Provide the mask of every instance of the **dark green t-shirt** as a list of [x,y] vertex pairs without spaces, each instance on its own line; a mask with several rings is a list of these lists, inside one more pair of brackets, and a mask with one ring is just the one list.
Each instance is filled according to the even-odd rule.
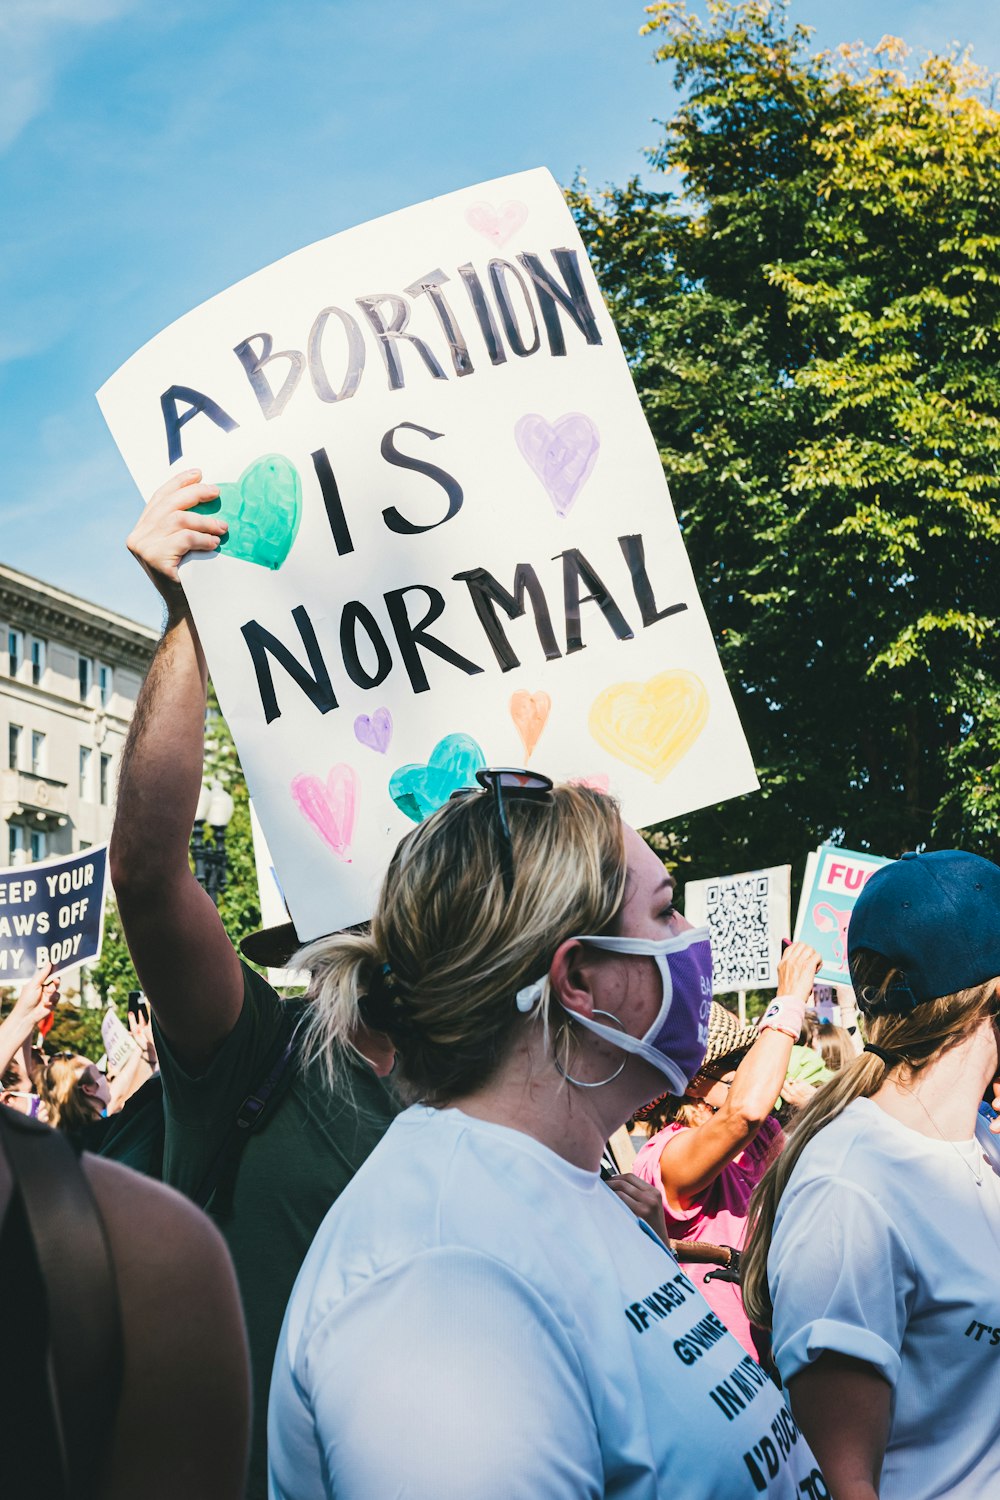
[[[262,1500],[266,1497],[266,1414],[272,1364],[285,1307],[302,1260],[324,1215],[382,1136],[398,1108],[390,1089],[360,1060],[350,1067],[350,1096],[330,1089],[316,1064],[299,1063],[288,1086],[247,1140],[232,1181],[224,1176],[207,1208],[229,1244],[242,1297],[250,1347],[254,1409],[248,1498]],[[156,1036],[163,1084],[165,1126],[162,1179],[185,1194],[194,1194],[211,1166],[244,1098],[262,1079],[279,1030],[282,1001],[261,976],[244,965],[244,1006],[235,1027],[203,1074],[192,1076],[179,1065],[160,1033]],[[127,1134],[110,1154],[131,1165]],[[136,1167],[143,1168],[141,1131],[135,1131]]]

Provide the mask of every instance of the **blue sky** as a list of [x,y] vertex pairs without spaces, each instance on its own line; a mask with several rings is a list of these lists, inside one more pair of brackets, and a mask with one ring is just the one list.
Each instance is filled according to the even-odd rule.
[[[643,5],[628,0],[430,0],[405,8],[335,0],[0,0],[0,55],[5,59],[0,111],[0,435],[4,460],[1,561],[156,625],[159,604],[122,544],[141,502],[100,417],[93,393],[128,355],[176,317],[236,280],[303,244],[416,201],[522,168],[545,164],[565,183],[581,168],[594,186],[644,171],[643,148],[658,139],[655,121],[671,111],[668,71],[652,64],[652,44],[638,37]],[[1000,71],[1000,8],[971,0],[922,5],[885,0],[792,0],[792,18],[815,26],[817,45],[900,34],[917,50],[972,43],[979,62]]]

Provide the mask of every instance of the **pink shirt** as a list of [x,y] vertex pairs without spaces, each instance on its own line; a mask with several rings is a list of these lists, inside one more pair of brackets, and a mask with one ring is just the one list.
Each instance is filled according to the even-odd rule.
[[[782,1139],[781,1127],[772,1115],[764,1122],[754,1139],[738,1157],[728,1164],[695,1204],[678,1214],[668,1204],[663,1190],[659,1167],[661,1152],[674,1133],[689,1128],[678,1122],[673,1122],[651,1137],[637,1154],[631,1170],[635,1175],[660,1189],[663,1200],[668,1233],[672,1239],[700,1241],[742,1248],[746,1229],[747,1209],[752,1191],[762,1176],[769,1162],[774,1144]],[[685,1273],[699,1286],[712,1309],[751,1355],[757,1356],[738,1285],[718,1280],[704,1281],[712,1266],[684,1265]]]

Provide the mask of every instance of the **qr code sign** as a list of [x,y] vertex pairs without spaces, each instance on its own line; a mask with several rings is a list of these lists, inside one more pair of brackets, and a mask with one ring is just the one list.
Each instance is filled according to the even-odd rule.
[[771,892],[771,876],[764,874],[715,881],[708,884],[706,891],[707,920],[710,930],[713,966],[713,991],[717,993],[773,984],[771,965],[769,934],[769,907]]

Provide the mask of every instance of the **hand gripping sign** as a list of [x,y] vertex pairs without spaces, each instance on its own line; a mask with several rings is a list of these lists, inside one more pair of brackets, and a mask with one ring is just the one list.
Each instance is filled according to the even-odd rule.
[[289,907],[303,940],[369,915],[377,882],[399,837],[487,764],[524,764],[615,791],[629,819],[640,826],[754,789],[755,773],[681,540],[657,453],[607,310],[560,190],[541,169],[439,198],[313,244],[236,285],[176,322],[132,357],[98,393],[103,412],[140,490],[149,497],[173,468],[201,467],[230,530],[218,553],[188,559],[181,575]]

